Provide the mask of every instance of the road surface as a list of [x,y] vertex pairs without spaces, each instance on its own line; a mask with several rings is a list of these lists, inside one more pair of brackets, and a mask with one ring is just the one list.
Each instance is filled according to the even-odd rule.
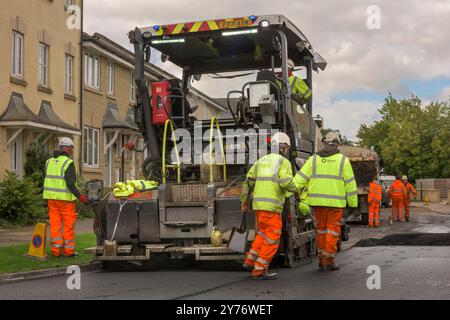
[[[279,274],[279,279],[271,281],[252,281],[248,273],[237,268],[230,270],[225,267],[213,267],[209,265],[162,269],[156,271],[124,272],[102,271],[81,274],[81,290],[68,290],[66,276],[48,279],[41,279],[0,285],[0,299],[187,299],[191,300],[202,299],[214,300],[257,299],[450,299],[450,247],[450,216],[427,212],[422,209],[413,209],[413,222],[406,224],[388,225],[385,220],[381,229],[369,229],[365,226],[353,226],[351,234],[351,246],[364,238],[382,238],[387,235],[400,234],[405,236],[391,236],[380,246],[366,246],[376,243],[372,239],[359,242],[362,246],[350,247],[348,243],[337,259],[342,268],[339,272],[319,272],[316,263],[292,269],[275,269]],[[377,274],[367,274],[369,265],[379,267],[380,275],[379,279],[380,289],[368,289],[367,282],[377,288]],[[407,244],[410,240],[414,246],[396,245],[399,239]],[[420,237],[410,236],[421,233]],[[433,242],[433,246],[427,245]]]

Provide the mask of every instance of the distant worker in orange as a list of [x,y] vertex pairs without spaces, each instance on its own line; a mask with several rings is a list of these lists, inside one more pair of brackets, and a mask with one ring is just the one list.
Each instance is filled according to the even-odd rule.
[[409,222],[410,218],[410,203],[411,199],[410,197],[410,193],[412,193],[414,197],[414,199],[417,199],[417,193],[415,189],[412,184],[408,182],[408,177],[405,175],[402,176],[402,181],[406,189],[406,196],[404,200],[405,216],[406,223],[407,222]]
[[371,227],[378,227],[379,225],[380,203],[382,199],[382,189],[380,185],[377,181],[377,177],[375,176],[374,175],[372,182],[370,182],[369,187],[368,199],[369,207],[369,221],[368,226]]
[[388,193],[392,200],[392,221],[395,222],[402,222],[403,208],[404,199],[405,201],[407,191],[404,185],[400,179],[400,176],[397,176],[395,181],[392,184],[389,189]]

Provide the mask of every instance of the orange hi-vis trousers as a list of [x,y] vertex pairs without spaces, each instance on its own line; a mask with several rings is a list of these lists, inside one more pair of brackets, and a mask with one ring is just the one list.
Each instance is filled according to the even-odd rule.
[[77,219],[76,207],[74,201],[48,200],[50,226],[51,240],[51,248],[53,256],[61,256],[61,254],[68,256],[73,255],[75,251],[74,227]]
[[321,207],[314,207],[314,215],[316,222],[316,239],[319,258],[319,264],[322,266],[330,265],[334,263],[334,258],[337,253],[337,245],[340,238],[343,213],[343,208]]
[[271,261],[278,249],[282,232],[282,219],[281,214],[273,212],[263,211],[256,211],[257,227],[257,233],[250,250],[248,253],[244,263],[255,267],[251,274],[254,276],[258,276],[264,273],[268,270]]
[[404,199],[403,203],[405,211],[405,218],[408,220],[410,217],[410,205],[411,201],[410,198],[405,198],[407,199]]
[[380,206],[379,202],[372,201],[374,202],[369,202],[368,223],[369,226],[379,226],[379,220]]
[[395,221],[396,223],[397,219],[401,222],[402,222],[403,216],[403,197],[398,197],[392,196],[392,219],[394,223]]

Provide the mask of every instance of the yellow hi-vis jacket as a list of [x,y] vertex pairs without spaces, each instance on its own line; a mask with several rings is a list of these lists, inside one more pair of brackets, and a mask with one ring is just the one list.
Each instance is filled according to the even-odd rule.
[[355,208],[358,206],[357,187],[352,167],[349,160],[342,154],[338,153],[327,157],[322,157],[316,154],[308,159],[308,160],[294,178],[294,182],[299,189],[307,187],[308,189],[307,201],[308,205],[313,206],[344,208],[347,206]]
[[298,190],[293,181],[292,169],[291,164],[286,158],[278,154],[272,153],[261,158],[252,166],[243,185],[243,189],[241,197],[242,203],[248,203],[250,192],[253,193],[252,209],[281,213],[283,210],[286,198],[286,192],[297,192]]
[[157,188],[158,187],[158,183],[156,181],[138,180],[127,180],[127,184],[133,186],[135,190],[141,192]]
[[[303,103],[307,103],[311,98],[312,94],[312,92],[308,86],[302,78],[293,75],[289,77],[289,81],[291,89],[293,94],[301,98],[301,102]],[[277,83],[280,88],[281,88],[282,81],[277,79]]]
[[43,198],[47,200],[75,201],[77,199],[68,188],[66,183],[65,176],[66,171],[71,163],[74,161],[68,157],[64,155],[59,155],[61,156],[51,158],[47,160],[46,165],[46,174],[44,182],[44,187]]

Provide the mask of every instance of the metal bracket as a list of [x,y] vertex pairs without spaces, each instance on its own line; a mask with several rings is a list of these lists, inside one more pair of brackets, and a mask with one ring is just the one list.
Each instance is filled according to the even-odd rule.
[[108,154],[107,153],[107,152],[117,140],[120,133],[120,129],[116,129],[114,132],[114,135],[111,141],[106,145],[105,144],[104,151],[104,155]]
[[4,135],[3,133],[4,139],[3,150],[5,153],[7,149],[10,144],[14,142],[19,135],[24,131],[24,128],[19,128],[15,129],[16,130],[8,141],[7,136],[7,130],[9,129],[4,128]]

